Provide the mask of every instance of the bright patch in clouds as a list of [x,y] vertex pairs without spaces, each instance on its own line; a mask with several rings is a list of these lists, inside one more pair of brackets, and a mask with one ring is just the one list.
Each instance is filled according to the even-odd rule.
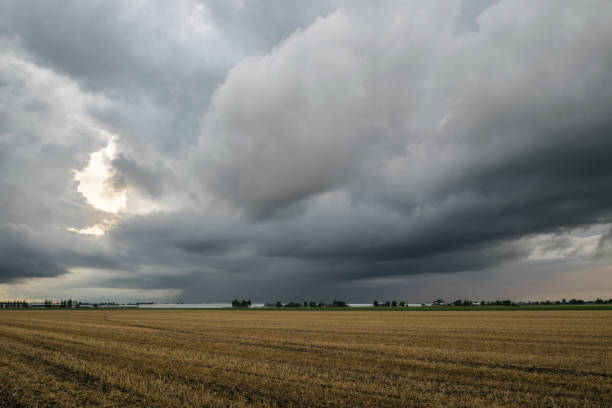
[[529,248],[533,248],[527,259],[531,261],[545,261],[584,257],[595,256],[603,235],[602,227],[605,230],[610,227],[607,225],[597,225],[582,231],[579,229],[565,233],[541,234],[521,239]]
[[116,157],[116,146],[115,137],[110,135],[108,145],[104,148],[91,154],[89,163],[84,169],[75,172],[75,178],[79,183],[78,190],[86,199],[91,205],[100,210],[112,213],[117,213],[126,208],[127,194],[127,189],[117,190],[110,184],[111,170],[111,161]]
[[72,227],[68,228],[68,231],[75,232],[81,234],[100,236],[104,235],[106,231],[105,227],[101,224],[97,224],[81,229],[72,228]]

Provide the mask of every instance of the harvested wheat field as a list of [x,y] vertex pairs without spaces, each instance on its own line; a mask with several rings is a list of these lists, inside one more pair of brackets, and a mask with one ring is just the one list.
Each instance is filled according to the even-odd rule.
[[612,406],[612,311],[475,311],[425,312],[331,311],[76,310],[70,311],[0,311],[0,407],[74,407],[93,406],[116,407],[217,407],[268,406],[291,407],[395,407],[426,406],[465,407],[524,406],[559,407]]

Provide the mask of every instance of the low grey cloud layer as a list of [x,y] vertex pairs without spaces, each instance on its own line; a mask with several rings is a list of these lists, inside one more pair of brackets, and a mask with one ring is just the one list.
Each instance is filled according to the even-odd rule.
[[[40,285],[77,276],[86,296],[108,296],[108,288],[128,288],[124,296],[182,298],[189,301],[247,296],[268,300],[282,296],[343,296],[352,301],[379,296],[452,296],[452,287],[462,287],[457,296],[475,296],[469,289],[516,297],[543,294],[543,282],[565,273],[567,285],[549,293],[565,294],[584,272],[593,275],[592,293],[609,290],[600,280],[610,262],[609,225],[612,221],[612,121],[608,112],[612,102],[612,6],[606,1],[564,2],[493,1],[428,3],[408,2],[202,2],[187,0],[165,4],[113,2],[2,2],[0,25],[0,281],[6,293],[41,293]],[[115,214],[95,203],[106,193],[126,202]],[[514,273],[519,280],[512,294],[500,289]],[[110,145],[96,164],[91,155]]]

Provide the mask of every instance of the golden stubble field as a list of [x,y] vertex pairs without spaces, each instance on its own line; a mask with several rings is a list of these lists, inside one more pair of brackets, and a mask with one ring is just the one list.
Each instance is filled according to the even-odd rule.
[[423,312],[333,311],[75,310],[71,311],[0,311],[0,407],[39,407],[204,407],[252,406],[307,407],[401,407],[420,406],[469,407],[517,406],[566,407],[612,407],[612,311],[473,311]]

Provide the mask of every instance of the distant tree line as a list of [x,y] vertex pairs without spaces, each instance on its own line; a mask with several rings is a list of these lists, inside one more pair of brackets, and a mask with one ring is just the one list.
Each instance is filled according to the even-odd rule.
[[20,301],[14,300],[16,301],[1,301],[0,304],[0,309],[13,309],[24,308],[28,308],[29,306],[28,302],[24,301]]
[[378,300],[374,300],[372,304],[375,307],[405,307],[407,302],[394,300],[390,301],[385,301],[379,302]]
[[44,302],[44,308],[71,308],[76,307],[76,308],[80,307],[81,303],[82,302],[78,302],[71,300],[73,299],[63,300],[58,301],[60,302],[55,302],[49,299],[45,299]]
[[571,305],[584,304],[612,304],[612,299],[604,299],[598,298],[594,301],[586,301],[579,299],[573,298],[569,300],[563,299],[560,301],[552,301],[548,300],[544,301],[533,301],[525,302],[526,304],[537,305],[562,305],[567,304]]
[[[598,298],[594,301],[585,301],[581,299],[572,299],[568,301],[565,298],[560,301],[549,301],[551,300],[540,301],[515,302],[511,300],[505,300],[485,301],[475,302],[471,300],[465,300],[459,299],[452,302],[446,302],[442,299],[438,299],[430,303],[422,303],[421,306],[509,306],[532,305],[565,305],[600,304],[612,304],[612,299],[605,300],[605,299]],[[393,300],[379,302],[378,300],[374,300],[372,304],[375,307],[404,307],[409,306],[406,302]]]
[[242,300],[235,299],[230,303],[232,303],[232,307],[237,308],[249,308],[251,305],[252,304],[250,299],[246,300],[242,299]]
[[[442,299],[438,299],[430,303],[422,303],[421,306],[454,306],[458,307],[467,306],[513,306],[536,305],[576,305],[599,304],[612,304],[612,298],[608,299],[585,300],[573,298],[569,300],[564,299],[553,301],[549,300],[541,301],[524,301],[516,302],[509,300],[484,301],[476,302],[469,300],[458,299],[452,302],[446,302]],[[115,302],[97,303],[84,303],[70,299],[57,301],[46,299],[41,303],[34,302],[30,303],[24,300],[6,300],[0,301],[0,309],[50,308],[57,308],[68,309],[84,307],[91,307],[96,308],[99,306],[105,307],[120,306]],[[304,301],[303,303],[291,301],[286,303],[279,301],[275,303],[266,303],[263,307],[290,308],[323,308],[330,307],[337,308],[348,307],[347,302],[339,300],[334,300],[329,303],[318,301]],[[404,301],[390,300],[382,301],[374,300],[372,304],[375,307],[408,307],[412,305]],[[233,308],[248,308],[253,305],[250,299],[243,300],[234,299],[231,303]],[[140,302],[135,304],[153,304]]]
[[268,303],[264,304],[264,307],[273,308],[273,307],[278,308],[320,308],[333,307],[335,308],[348,307],[347,302],[339,300],[334,300],[329,303],[318,301],[305,301],[302,303],[293,301],[287,302],[278,301],[274,303]]
[[45,299],[42,303],[30,302],[23,300],[0,301],[0,309],[34,308],[67,308],[80,307],[81,302],[74,301],[71,299],[65,300],[61,300],[58,302],[49,299]]
[[[572,299],[568,301],[564,299],[560,301],[539,301],[517,302],[510,300],[483,301],[477,302],[470,300],[465,300],[459,299],[452,302],[446,302],[442,299],[438,299],[430,303],[421,303],[420,306],[455,306],[459,307],[470,306],[505,306],[538,305],[561,305],[566,304],[570,305],[589,304],[612,304],[612,299],[605,300],[599,298],[594,301],[586,301],[579,299]],[[278,301],[274,303],[266,303],[263,307],[274,308],[314,308],[337,307],[349,307],[346,301],[334,300],[330,303],[310,301],[298,302],[293,301],[287,302]],[[372,304],[375,307],[410,307],[411,305],[404,301],[390,300],[382,301],[374,300]],[[251,300],[241,300],[235,299],[231,302],[233,308],[248,308],[252,305]]]
[[487,306],[507,306],[530,305],[573,305],[596,304],[612,304],[612,299],[607,300],[599,298],[593,301],[585,301],[585,300],[573,298],[569,300],[563,299],[560,301],[552,301],[548,300],[544,301],[535,301],[517,302],[513,302],[509,300],[499,301],[501,300],[491,301],[484,301],[480,302],[480,305]]
[[292,302],[284,306],[286,307],[297,307],[314,308],[337,307],[348,307],[347,302],[339,300],[334,300],[328,303],[324,302],[305,301],[301,304]]

